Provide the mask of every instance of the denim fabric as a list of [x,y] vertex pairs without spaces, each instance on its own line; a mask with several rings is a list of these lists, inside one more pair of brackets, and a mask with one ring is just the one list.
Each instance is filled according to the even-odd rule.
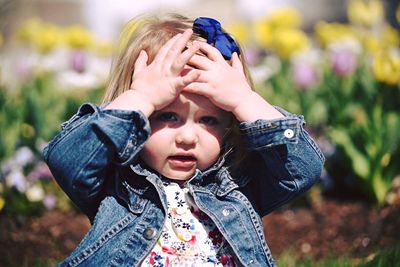
[[[151,250],[160,235],[165,219],[167,207],[166,198],[160,177],[145,166],[137,156],[150,134],[149,122],[141,112],[114,110],[103,110],[94,104],[84,104],[72,118],[62,125],[62,130],[46,147],[43,152],[45,159],[57,181],[74,203],[88,216],[92,223],[92,228],[72,254],[59,266],[138,266]],[[304,120],[302,116],[294,115],[280,109],[286,118],[268,121],[262,119],[252,123],[241,123],[240,128],[251,155],[237,174],[230,173],[230,154],[222,156],[210,169],[202,171],[197,170],[195,175],[186,182],[197,206],[213,220],[229,245],[227,249],[233,253],[239,266],[276,266],[265,240],[261,217],[309,189],[319,179],[322,169],[324,158],[318,147],[303,128]]]

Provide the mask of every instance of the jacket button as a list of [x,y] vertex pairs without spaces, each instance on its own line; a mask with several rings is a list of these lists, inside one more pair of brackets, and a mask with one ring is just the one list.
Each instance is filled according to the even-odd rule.
[[154,238],[156,235],[156,230],[153,228],[149,228],[151,227],[147,228],[146,229],[144,232],[144,237],[149,240]]
[[141,207],[141,205],[139,204],[135,204],[134,206],[133,204],[133,209],[136,210],[140,209]]
[[228,209],[223,209],[222,213],[225,217],[228,216],[229,216],[230,212],[230,210]]
[[284,135],[285,137],[290,139],[291,138],[294,136],[294,131],[291,129],[287,129],[284,131]]

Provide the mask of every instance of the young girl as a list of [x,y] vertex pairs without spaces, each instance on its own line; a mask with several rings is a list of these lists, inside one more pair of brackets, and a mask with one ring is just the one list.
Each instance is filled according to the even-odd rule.
[[239,45],[222,28],[217,21],[209,18],[199,18],[194,21],[178,15],[171,15],[161,19],[147,18],[129,23],[123,32],[118,56],[113,66],[103,106],[84,104],[73,117],[62,125],[62,131],[45,147],[44,156],[59,184],[72,200],[91,220],[92,228],[75,251],[60,266],[276,266],[263,234],[262,217],[305,191],[319,179],[324,159],[320,151],[304,129],[304,117],[291,114],[282,109],[273,107],[254,91]]

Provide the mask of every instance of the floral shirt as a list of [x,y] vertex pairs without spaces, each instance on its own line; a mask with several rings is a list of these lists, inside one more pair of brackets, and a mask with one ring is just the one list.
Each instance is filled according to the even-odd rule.
[[180,266],[194,267],[201,266],[235,267],[233,256],[224,254],[220,255],[224,240],[222,235],[211,219],[196,206],[187,188],[179,185],[178,183],[164,180],[164,188],[166,193],[168,205],[168,212],[165,224],[160,237],[152,251],[142,263],[141,267],[157,266],[157,267]]

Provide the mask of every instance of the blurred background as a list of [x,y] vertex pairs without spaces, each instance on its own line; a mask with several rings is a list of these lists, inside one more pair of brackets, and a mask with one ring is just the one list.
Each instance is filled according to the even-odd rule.
[[204,16],[215,17],[242,44],[258,92],[271,103],[305,116],[307,129],[317,141],[326,158],[325,168],[319,183],[303,197],[264,218],[267,241],[280,266],[397,266],[400,260],[400,181],[400,31],[400,12],[399,1],[359,0],[222,0],[218,1],[204,0],[103,0],[0,0],[0,247],[2,251],[0,266],[50,266],[69,255],[90,227],[88,220],[77,210],[58,187],[41,156],[41,150],[60,129],[60,124],[74,114],[82,102],[100,103],[109,70],[113,48],[122,26],[136,15],[150,12],[154,13],[177,12],[191,17]]

